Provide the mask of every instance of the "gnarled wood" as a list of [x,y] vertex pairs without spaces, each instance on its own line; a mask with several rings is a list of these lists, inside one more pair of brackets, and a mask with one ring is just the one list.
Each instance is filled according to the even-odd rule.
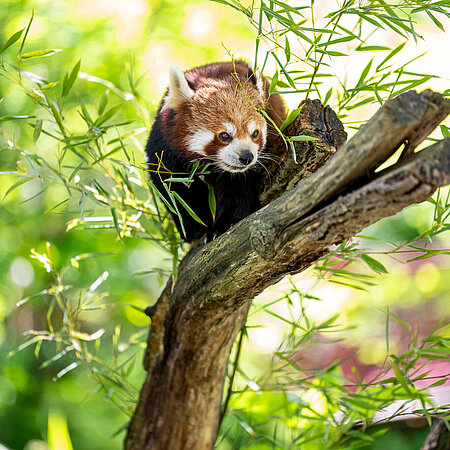
[[[397,212],[407,205],[426,200],[437,187],[450,183],[450,138],[441,141],[375,177],[368,176],[405,141],[418,142],[418,136],[431,132],[429,123],[436,124],[450,108],[450,103],[437,94],[426,91],[420,94],[411,91],[387,102],[378,112],[351,140],[334,154],[333,143],[313,142],[310,151],[315,164],[323,163],[332,154],[326,164],[306,179],[302,165],[296,172],[281,166],[263,198],[267,200],[287,189],[291,189],[235,226],[227,233],[207,245],[192,249],[181,262],[176,284],[168,283],[153,311],[145,362],[145,367],[148,372],[134,416],[131,422],[125,444],[127,450],[152,449],[165,450],[189,449],[204,450],[213,448],[216,436],[227,362],[234,341],[245,320],[252,298],[287,274],[302,271],[327,252],[330,246],[349,238],[371,223]],[[337,140],[342,139],[343,130],[337,124],[325,128],[324,134],[333,135],[333,129],[339,130]],[[309,128],[300,122],[308,115],[306,107],[291,129]],[[318,127],[313,125],[315,114],[309,131],[318,134]],[[290,181],[296,177],[300,182],[295,188]],[[302,146],[298,145],[297,151],[301,154]]]

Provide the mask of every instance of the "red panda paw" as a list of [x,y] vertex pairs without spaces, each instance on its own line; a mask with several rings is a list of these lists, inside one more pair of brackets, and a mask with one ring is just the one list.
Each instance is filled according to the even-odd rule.
[[219,236],[219,232],[216,230],[211,230],[205,235],[204,242],[205,244],[213,241]]
[[234,223],[229,223],[224,227],[220,227],[218,228],[217,226],[210,230],[206,235],[204,239],[205,244],[213,241],[219,236],[230,230],[234,225]]

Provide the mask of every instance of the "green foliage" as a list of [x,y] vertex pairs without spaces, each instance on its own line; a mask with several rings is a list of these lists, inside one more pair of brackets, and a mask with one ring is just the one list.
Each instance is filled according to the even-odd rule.
[[[415,30],[415,24],[422,22],[425,13],[441,31],[446,31],[436,16],[450,17],[450,8],[447,2],[426,3],[415,0],[411,2],[391,4],[377,0],[368,0],[361,2],[346,0],[333,11],[317,7],[314,2],[304,6],[294,7],[285,2],[270,0],[261,0],[248,7],[239,1],[221,2],[240,10],[257,32],[255,52],[255,68],[263,72],[270,59],[278,66],[271,80],[270,90],[277,88],[282,95],[304,93],[307,97],[314,92],[326,105],[334,93],[337,102],[334,107],[341,118],[345,118],[351,110],[370,103],[382,103],[389,98],[426,83],[436,75],[411,72],[406,68],[420,55],[403,64],[398,64],[395,57],[404,47],[410,38],[423,39]],[[334,61],[351,56],[355,52],[379,52],[386,56],[375,56],[363,67],[356,82],[350,85],[347,80],[334,70]],[[402,42],[394,48],[378,44],[380,35],[391,30]],[[323,91],[323,82],[328,78],[334,78],[338,89]],[[273,49],[261,57],[260,41],[265,41]],[[317,23],[323,24],[318,28]],[[297,69],[304,66],[304,70]]]
[[[124,424],[132,412],[144,374],[140,366],[149,320],[141,313],[147,304],[153,303],[163,282],[177,277],[177,265],[185,251],[169,213],[184,208],[198,221],[195,211],[170,189],[173,182],[188,184],[207,173],[207,165],[198,163],[190,173],[173,175],[165,182],[171,202],[167,202],[148,179],[148,170],[168,170],[162,165],[147,167],[144,160],[144,144],[161,93],[152,92],[143,81],[154,76],[154,65],[148,75],[119,40],[112,40],[109,21],[99,18],[82,36],[62,4],[52,6],[71,23],[67,31],[74,49],[70,51],[49,33],[37,41],[33,36],[33,26],[42,27],[45,15],[30,12],[0,29],[0,182],[2,186],[0,264],[4,269],[0,275],[0,320],[8,316],[8,325],[0,324],[0,353],[7,363],[0,370],[0,411],[6,411],[0,425],[18,435],[0,437],[13,448],[23,448],[34,439],[45,440],[51,447],[60,431],[70,448],[70,433],[75,448],[119,448]],[[311,305],[327,302],[311,287],[304,290],[291,281],[282,297],[256,301],[231,359],[218,448],[353,448],[374,445],[387,428],[379,429],[376,412],[395,401],[401,402],[393,416],[401,416],[410,405],[429,420],[449,411],[433,405],[421,381],[436,386],[445,382],[445,376],[435,379],[419,369],[431,362],[448,359],[448,328],[441,322],[425,335],[402,317],[403,292],[380,295],[389,272],[398,270],[397,260],[417,265],[430,258],[438,263],[450,253],[445,240],[449,227],[450,202],[448,190],[441,190],[426,204],[388,219],[335,248],[308,272],[308,278],[354,288],[361,307],[315,317],[310,314]],[[297,7],[275,0],[244,4],[237,0],[216,0],[223,20],[218,27],[228,33],[230,21],[247,37],[249,31],[239,21],[248,21],[256,32],[254,63],[260,74],[273,70],[269,88],[287,96],[316,97],[333,106],[343,120],[357,128],[368,115],[363,113],[355,123],[353,112],[419,86],[432,86],[437,76],[408,70],[412,60],[400,63],[408,39],[421,40],[420,25],[426,18],[436,29],[444,31],[450,8],[447,2],[424,3],[417,0],[390,4],[380,0],[346,1],[326,11],[314,3]],[[369,382],[354,368],[351,380],[343,368],[353,353],[315,370],[303,369],[302,350],[317,346],[325,336],[330,346],[351,336],[362,343],[373,334],[383,342],[384,359]],[[203,43],[192,49],[192,41],[181,32],[182,18],[179,2],[152,2],[146,23],[153,32],[152,40],[176,39],[177,52],[192,53],[188,62],[198,64],[219,58],[219,50]],[[448,316],[448,276],[421,283],[418,275],[402,274],[403,282],[418,285],[407,293],[418,302],[430,298]],[[264,365],[252,333],[273,322],[284,328],[269,360]],[[360,66],[345,74],[334,69],[336,61],[362,54]],[[0,24],[20,13],[10,1],[0,11]],[[293,108],[280,130],[280,135],[297,116],[301,108]],[[395,327],[408,331],[407,348],[401,347]],[[287,145],[312,139],[308,136],[283,136]],[[394,45],[387,45],[379,36],[390,31],[397,37]],[[217,206],[214,191],[209,189],[209,207],[214,215]],[[248,352],[241,352],[248,336],[252,342]],[[30,267],[37,280],[25,282]],[[441,136],[449,135],[448,126],[440,125]],[[97,398],[104,398],[118,407],[117,411]],[[87,397],[86,404],[79,404],[80,391]],[[62,399],[71,404],[64,413]],[[29,421],[18,420],[25,415],[33,418]],[[94,410],[94,420],[85,413]],[[142,57],[143,47],[134,49]],[[15,423],[23,424],[19,434]]]

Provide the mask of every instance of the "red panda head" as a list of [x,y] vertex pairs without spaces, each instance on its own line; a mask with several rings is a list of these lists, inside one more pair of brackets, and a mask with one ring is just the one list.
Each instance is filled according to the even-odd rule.
[[169,90],[163,100],[161,110],[162,125],[169,143],[190,159],[204,158],[223,170],[229,172],[243,172],[255,165],[266,144],[267,134],[267,125],[265,119],[258,111],[266,106],[266,100],[262,86],[246,63],[240,61],[233,63],[217,63],[199,67],[185,73],[173,66],[170,72]]

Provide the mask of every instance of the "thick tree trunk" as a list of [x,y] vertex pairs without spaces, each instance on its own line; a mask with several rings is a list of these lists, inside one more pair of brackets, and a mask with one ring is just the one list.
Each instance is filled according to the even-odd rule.
[[[287,130],[286,135],[308,134],[319,137],[319,141],[300,143],[296,147],[299,164],[295,164],[290,154],[260,197],[265,207],[243,220],[228,232],[209,244],[191,249],[180,264],[176,283],[169,282],[151,313],[152,319],[144,365],[148,372],[125,442],[126,450],[152,449],[157,450],[195,449],[205,450],[213,448],[216,437],[227,364],[233,343],[246,318],[252,299],[264,289],[280,280],[285,275],[302,271],[327,252],[331,245],[339,243],[380,219],[396,213],[407,205],[427,200],[437,187],[450,183],[450,139],[446,139],[410,157],[414,149],[450,111],[450,103],[431,91],[420,93],[411,91],[388,101],[358,133],[337,152],[345,137],[344,130],[333,112],[316,101],[307,101],[299,117]],[[407,156],[390,169],[374,175],[375,168],[396,151],[404,142]]]

